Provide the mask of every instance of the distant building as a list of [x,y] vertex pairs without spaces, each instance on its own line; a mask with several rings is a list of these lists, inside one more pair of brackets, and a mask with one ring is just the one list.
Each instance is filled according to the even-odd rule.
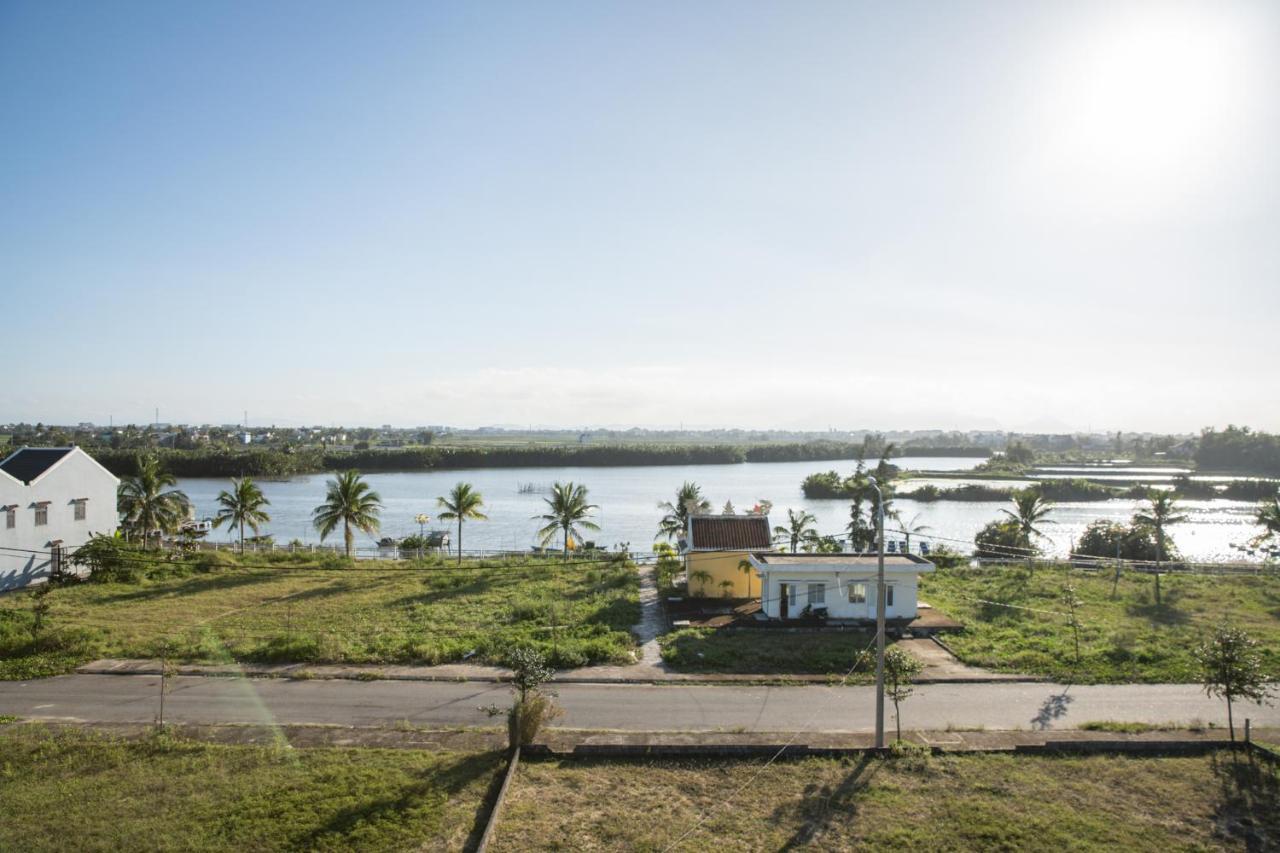
[[64,551],[73,550],[88,541],[91,534],[114,534],[118,524],[117,501],[118,479],[78,447],[44,448],[23,447],[0,461],[0,590],[18,587],[40,580],[46,580]]

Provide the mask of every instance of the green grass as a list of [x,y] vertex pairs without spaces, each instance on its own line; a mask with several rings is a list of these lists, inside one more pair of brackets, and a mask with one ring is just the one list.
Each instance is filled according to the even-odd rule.
[[223,746],[184,741],[162,734],[133,743],[89,732],[52,730],[37,726],[8,726],[0,731],[0,802],[4,803],[4,819],[0,821],[0,849],[29,851],[98,850],[359,850],[463,849],[501,760],[497,753],[466,754],[384,749]]
[[[659,638],[663,660],[670,666],[684,672],[725,673],[772,675],[787,674],[821,674],[844,675],[853,665],[859,653],[866,649],[875,634],[856,631],[810,633],[763,629],[730,631],[712,628],[684,628]],[[864,658],[863,664],[850,680],[857,681],[865,680],[871,659]]]
[[[208,571],[194,571],[188,564],[153,572],[154,577],[130,583],[85,583],[56,588],[47,596],[52,605],[44,630],[32,637],[32,592],[0,594],[0,678],[30,678],[57,674],[96,657],[157,657],[168,643],[177,659],[213,662],[232,660],[316,663],[445,663],[464,659],[479,663],[501,663],[512,648],[523,644],[543,650],[557,667],[630,662],[634,642],[628,628],[639,621],[638,578],[633,567],[624,563],[561,564],[558,560],[528,559],[455,566],[436,563],[383,563],[308,570],[306,562],[282,558],[277,568],[239,568],[224,559]],[[245,560],[262,564],[263,554]]]
[[[1268,672],[1280,675],[1280,580],[1275,577],[1168,575],[1162,577],[1162,605],[1155,605],[1153,577],[1130,572],[1122,576],[1113,599],[1111,575],[1058,568],[1038,568],[1030,574],[1022,567],[996,569],[939,571],[921,578],[920,598],[965,624],[965,631],[946,636],[946,642],[965,663],[1000,671],[1036,674],[1074,683],[1195,682],[1199,674],[1192,652],[1221,618],[1248,630],[1261,644]],[[1072,629],[1064,615],[1063,590],[1068,583],[1074,584],[1079,600],[1081,660],[1076,664]],[[1018,609],[984,603],[978,599],[1026,608]]]
[[1028,756],[972,754],[924,758],[912,753],[895,759],[813,759],[776,762],[761,772],[763,761],[683,760],[608,762],[523,760],[506,801],[493,850],[567,849],[659,851],[665,849],[690,829],[679,850],[783,849],[916,851],[1273,849],[1280,841],[1280,795],[1274,773],[1221,753],[1204,757]]

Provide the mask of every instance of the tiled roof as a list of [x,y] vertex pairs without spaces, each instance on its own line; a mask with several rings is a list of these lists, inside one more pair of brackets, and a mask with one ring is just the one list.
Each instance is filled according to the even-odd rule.
[[32,448],[24,447],[0,462],[0,469],[25,484],[29,484],[70,452],[73,448]]
[[695,550],[755,550],[768,549],[773,545],[767,516],[758,515],[736,516],[694,516],[691,520],[691,536],[690,549]]

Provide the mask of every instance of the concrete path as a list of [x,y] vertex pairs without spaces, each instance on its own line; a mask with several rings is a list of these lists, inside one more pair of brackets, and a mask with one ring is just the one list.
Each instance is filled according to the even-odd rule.
[[663,612],[656,581],[656,568],[652,565],[639,565],[640,585],[639,599],[641,607],[641,622],[632,629],[640,645],[640,665],[648,667],[658,667],[662,664],[660,650],[657,638],[667,631],[667,621]]
[[922,638],[897,640],[893,645],[904,649],[924,664],[924,668],[919,678],[925,681],[1021,681],[1035,680],[1022,675],[1010,673],[998,673],[985,669],[964,664],[953,655],[948,650],[931,639]]
[[[321,724],[380,726],[404,721],[427,726],[488,726],[494,723],[481,707],[510,702],[510,689],[503,684],[479,683],[212,678],[178,676],[166,701],[166,717],[174,723]],[[561,727],[637,731],[862,732],[874,727],[874,689],[869,687],[562,684],[556,688],[565,713]],[[924,684],[903,706],[903,725],[915,729],[975,728],[1036,730],[1070,728],[1087,721],[1108,720],[1155,723],[1226,723],[1225,703],[1207,698],[1196,685],[1064,686],[1044,683]],[[156,714],[160,681],[156,676],[72,675],[27,682],[0,682],[0,714],[97,722],[151,722]],[[1236,721],[1251,717],[1255,726],[1280,727],[1280,708],[1237,703]]]

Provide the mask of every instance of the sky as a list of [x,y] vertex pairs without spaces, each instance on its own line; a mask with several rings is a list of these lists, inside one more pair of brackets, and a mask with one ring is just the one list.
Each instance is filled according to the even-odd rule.
[[1229,422],[1280,431],[1275,370],[1280,344],[1280,8],[1275,2],[654,2],[102,3],[0,1],[0,310],[6,316],[0,422],[160,421],[280,423],[955,429],[1192,431]]

